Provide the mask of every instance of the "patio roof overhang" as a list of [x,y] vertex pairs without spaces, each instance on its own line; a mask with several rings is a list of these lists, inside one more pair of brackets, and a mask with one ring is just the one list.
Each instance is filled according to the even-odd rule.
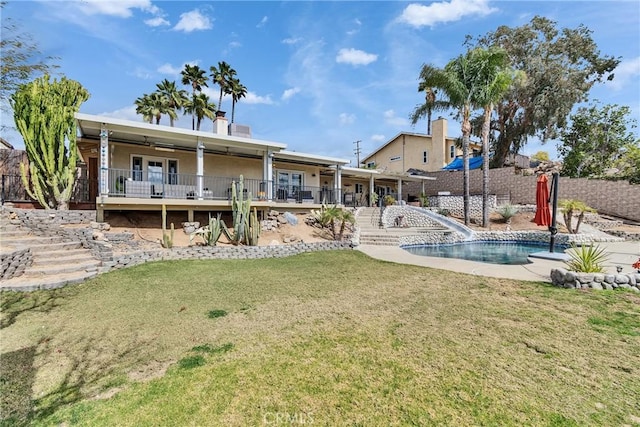
[[285,150],[282,150],[278,152],[274,152],[274,159],[277,160],[289,161],[300,164],[301,163],[306,163],[316,165],[329,167],[338,165],[342,166],[349,163],[349,160],[311,154],[307,153],[303,153]]
[[342,176],[356,178],[369,179],[373,176],[374,179],[384,179],[397,181],[398,179],[409,182],[420,182],[428,180],[435,180],[435,177],[427,176],[404,174],[388,173],[374,169],[368,169],[348,167],[342,167]]
[[215,134],[211,133],[186,129],[125,120],[80,113],[75,115],[79,136],[86,139],[99,141],[101,129],[103,125],[109,130],[109,141],[122,143],[171,149],[179,149],[195,151],[199,142],[204,143],[205,151],[229,154],[260,156],[267,151],[277,152],[286,148],[286,144],[241,137]]

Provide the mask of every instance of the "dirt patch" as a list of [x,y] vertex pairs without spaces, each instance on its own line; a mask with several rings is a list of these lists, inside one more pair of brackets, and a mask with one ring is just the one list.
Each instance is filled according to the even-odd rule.
[[[134,240],[147,243],[160,244],[162,237],[162,228],[160,213],[148,212],[119,212],[110,214],[106,220],[111,226],[110,232],[130,232],[134,234]],[[298,221],[297,225],[285,224],[280,224],[278,228],[274,230],[261,232],[258,245],[264,246],[276,243],[280,244],[305,242],[306,243],[326,241],[332,239],[318,228],[307,225],[304,220],[307,214],[297,214]],[[167,213],[167,220],[168,228],[173,221],[175,230],[174,235],[174,247],[187,247],[190,243],[190,236],[183,231],[182,224],[187,219],[178,213]],[[204,226],[208,221],[208,217],[204,215],[197,215],[193,218]],[[230,245],[229,241],[222,235],[219,242],[220,245]],[[229,225],[232,221],[230,213],[228,217],[222,216],[223,220]],[[197,237],[193,241],[194,245],[202,241]]]
[[[489,227],[485,228],[480,225],[472,223],[468,226],[471,228],[478,231],[548,231],[548,226],[539,226],[534,222],[535,212],[518,212],[511,218],[508,224],[498,212],[492,212],[489,217]],[[567,230],[562,224],[558,224],[558,232],[566,234]],[[463,223],[463,218],[453,216],[453,218]]]

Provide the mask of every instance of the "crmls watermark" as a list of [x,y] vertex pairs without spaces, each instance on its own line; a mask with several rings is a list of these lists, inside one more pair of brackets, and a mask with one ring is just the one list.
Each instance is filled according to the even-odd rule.
[[263,424],[268,425],[310,425],[314,423],[313,413],[307,412],[296,412],[292,413],[286,412],[267,412],[263,414]]

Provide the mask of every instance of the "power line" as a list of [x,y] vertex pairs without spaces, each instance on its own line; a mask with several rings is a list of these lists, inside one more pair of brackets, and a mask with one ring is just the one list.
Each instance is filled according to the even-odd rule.
[[356,145],[356,149],[355,147],[354,152],[356,154],[357,158],[357,162],[356,167],[360,168],[360,157],[361,151],[360,144],[362,141],[360,140],[358,140],[352,143]]

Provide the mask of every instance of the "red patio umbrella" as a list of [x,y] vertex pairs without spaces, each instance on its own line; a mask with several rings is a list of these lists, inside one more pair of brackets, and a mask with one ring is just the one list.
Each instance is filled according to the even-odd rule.
[[536,212],[534,220],[538,226],[549,226],[551,222],[549,203],[549,198],[548,179],[546,174],[541,174],[537,180],[536,195]]

